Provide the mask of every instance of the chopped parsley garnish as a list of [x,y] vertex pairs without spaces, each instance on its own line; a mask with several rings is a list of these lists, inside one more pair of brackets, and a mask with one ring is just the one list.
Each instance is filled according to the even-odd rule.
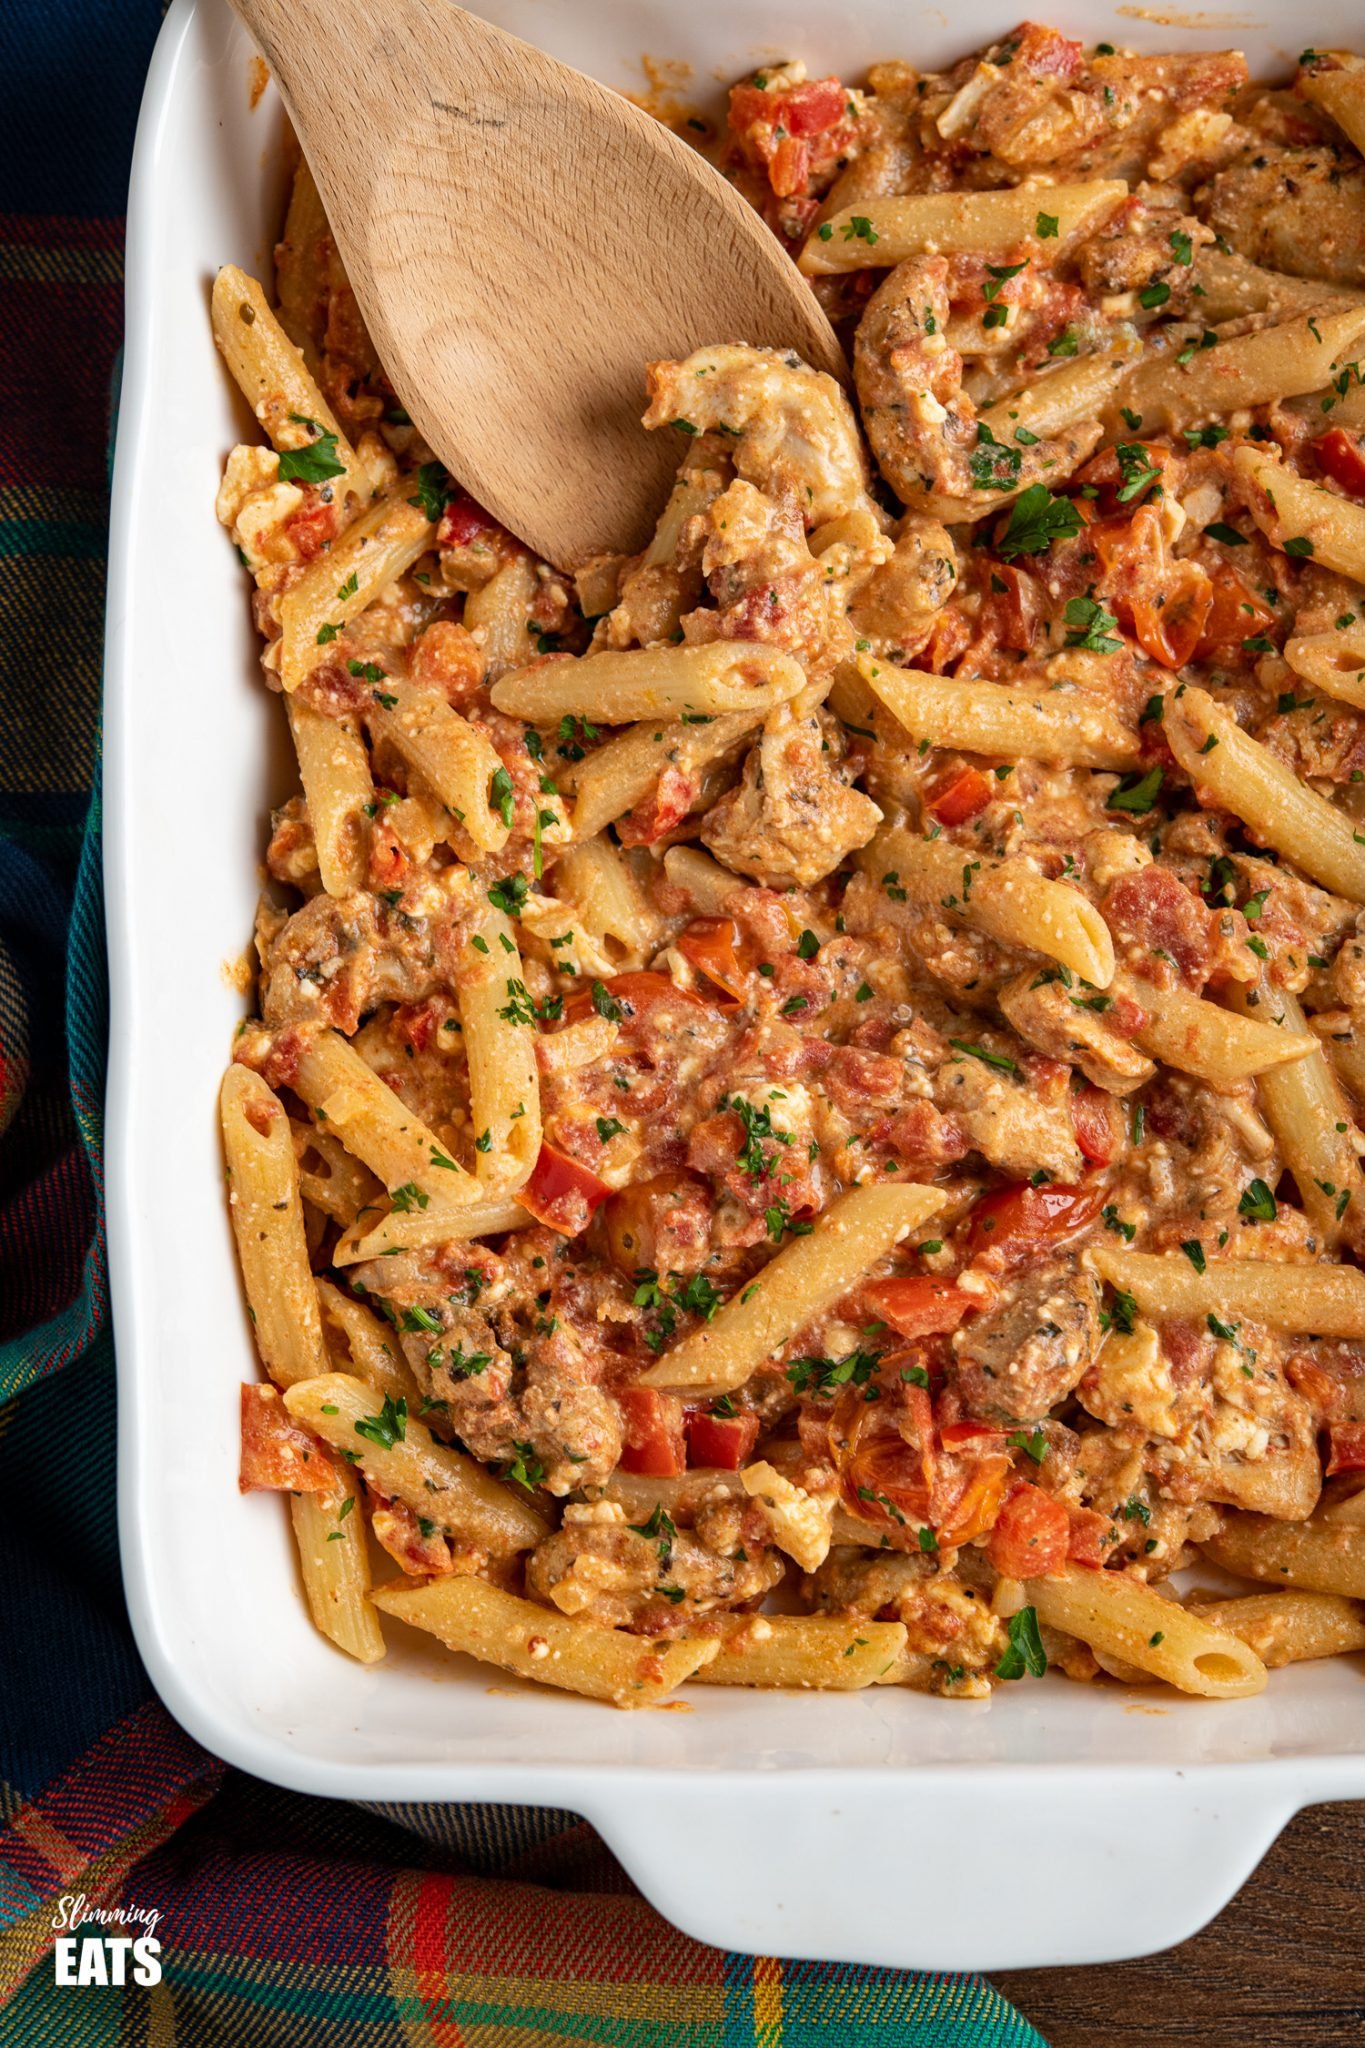
[[1215,522],[1203,529],[1207,535],[1225,545],[1240,546],[1247,544],[1246,537],[1224,522]]
[[786,1370],[786,1376],[796,1392],[821,1397],[832,1394],[837,1388],[847,1385],[862,1386],[871,1380],[883,1354],[856,1350],[839,1360],[824,1357],[804,1356],[793,1361]]
[[1059,217],[1050,215],[1040,211],[1036,216],[1035,233],[1038,239],[1053,239],[1059,237]]
[[957,1050],[1001,1071],[1017,1074],[1019,1070],[1016,1062],[1006,1056],[995,1053],[977,1044],[952,1037],[950,1044]]
[[1195,1272],[1202,1275],[1206,1270],[1207,1260],[1201,1241],[1192,1238],[1181,1242],[1181,1249],[1191,1264]]
[[1119,503],[1128,503],[1160,478],[1160,468],[1150,461],[1147,450],[1142,443],[1121,443],[1116,446],[1115,452],[1122,480],[1116,495]]
[[510,917],[518,917],[529,892],[529,884],[524,874],[516,873],[505,878],[492,885],[487,892],[490,903]]
[[1006,1442],[1008,1446],[1023,1451],[1036,1465],[1041,1465],[1046,1456],[1048,1447],[1046,1434],[1040,1429],[1034,1429],[1031,1433],[1020,1430],[1007,1435]]
[[438,522],[451,495],[448,478],[442,464],[434,461],[420,466],[416,473],[417,496],[407,499],[408,503],[420,507],[428,519]]
[[1141,777],[1122,784],[1114,790],[1106,800],[1106,808],[1141,815],[1151,811],[1160,792],[1164,779],[1164,770],[1159,765]]
[[514,801],[514,787],[509,773],[505,767],[500,767],[492,776],[489,789],[489,800],[491,807],[498,810],[505,828],[510,829],[513,821]]
[[628,1127],[618,1119],[599,1116],[596,1120],[596,1130],[600,1142],[605,1144],[615,1137],[626,1132]]
[[1252,1180],[1239,1199],[1238,1214],[1253,1222],[1275,1222],[1278,1212],[1276,1198],[1264,1179],[1258,1177]]
[[1075,505],[1066,497],[1055,497],[1041,484],[1032,484],[1023,491],[1012,506],[1006,531],[997,544],[998,552],[1007,559],[1022,554],[1043,552],[1056,540],[1070,538],[1081,532],[1085,523]]
[[291,414],[290,419],[295,423],[309,427],[315,436],[312,442],[299,449],[280,451],[277,475],[280,481],[314,484],[345,474],[345,465],[337,459],[337,434],[322,430],[317,421],[305,416]]
[[1122,641],[1112,636],[1112,630],[1117,624],[1116,618],[1099,603],[1089,597],[1077,597],[1067,601],[1064,616],[1068,629],[1064,645],[1104,654],[1120,651]]
[[1307,537],[1290,537],[1283,542],[1283,551],[1288,555],[1295,558],[1305,558],[1313,556],[1316,548],[1312,539]]
[[534,1456],[534,1444],[513,1440],[512,1448],[515,1456],[504,1466],[503,1476],[528,1488],[533,1488],[539,1485],[545,1476],[545,1468],[542,1462]]
[[1010,448],[997,441],[984,422],[978,422],[978,443],[970,455],[969,464],[974,488],[980,490],[1008,489],[1019,479],[1022,458],[1017,448]]
[[591,1001],[593,1010],[601,1017],[612,1022],[619,1022],[624,1019],[626,1012],[621,1002],[612,996],[605,983],[596,979],[591,985]]
[[1002,1680],[1016,1680],[1028,1674],[1041,1679],[1049,1668],[1039,1632],[1036,1610],[1030,1605],[1022,1608],[1010,1618],[1008,1625],[1009,1645],[995,1668],[995,1675]]
[[396,1188],[391,1191],[392,1208],[395,1213],[411,1213],[414,1209],[424,1212],[429,1202],[429,1196],[412,1181]]
[[368,1416],[358,1419],[354,1425],[355,1433],[385,1449],[390,1449],[405,1439],[408,1414],[406,1398],[400,1396],[395,1404],[391,1396],[385,1395],[380,1413],[376,1416]]

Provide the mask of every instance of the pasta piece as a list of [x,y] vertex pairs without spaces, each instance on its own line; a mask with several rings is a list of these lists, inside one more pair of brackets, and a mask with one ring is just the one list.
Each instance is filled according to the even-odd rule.
[[1333,630],[1291,638],[1284,647],[1284,658],[1291,668],[1316,690],[1365,710],[1365,625],[1357,623],[1341,631]]
[[[1301,782],[1296,774],[1238,726],[1235,720],[1203,690],[1190,687],[1167,696],[1163,732],[1179,762],[1199,788],[1209,791],[1214,801],[1240,818],[1259,842],[1270,845],[1324,887],[1365,904],[1365,835],[1358,834],[1349,816]],[[1365,508],[1359,510],[1365,544]],[[1365,575],[1365,546],[1361,572]]]
[[500,1192],[464,1201],[430,1199],[427,1206],[357,1216],[335,1246],[332,1256],[333,1265],[343,1268],[401,1250],[415,1251],[526,1227],[535,1220],[512,1196]]
[[699,724],[644,722],[636,725],[587,756],[576,775],[572,823],[575,840],[591,839],[632,809],[667,770],[675,770],[694,787],[699,787],[701,772],[740,746],[761,722],[765,712],[761,708],[732,712]]
[[359,1300],[321,1278],[316,1284],[324,1321],[339,1333],[349,1358],[349,1367],[342,1367],[396,1401],[405,1399],[411,1413],[420,1405],[421,1391],[402,1354],[393,1330]]
[[1323,566],[1365,583],[1365,508],[1298,475],[1258,447],[1245,444],[1235,449],[1233,461],[1251,488],[1250,509],[1255,522],[1273,545],[1292,555],[1310,556]]
[[498,709],[544,725],[566,716],[586,717],[601,725],[613,725],[654,718],[748,712],[759,714],[794,697],[807,686],[802,668],[789,654],[758,641],[718,641],[700,646],[679,646],[550,658],[505,676],[492,689],[493,702]]
[[668,1352],[641,1378],[640,1385],[724,1392],[740,1387],[766,1360],[842,1297],[864,1272],[910,1231],[941,1207],[945,1196],[936,1189],[904,1183],[887,1186],[869,1185],[848,1190],[816,1221],[811,1232],[788,1243],[751,1283],[716,1312],[715,1317]]
[[668,881],[688,892],[697,912],[704,914],[719,914],[728,898],[735,890],[746,886],[744,879],[734,874],[705,852],[690,846],[674,846],[665,851],[663,865]]
[[1314,1517],[1311,1521],[1292,1523],[1254,1514],[1230,1514],[1218,1535],[1201,1546],[1206,1556],[1223,1568],[1245,1578],[1355,1599],[1365,1598],[1365,1525]]
[[1200,304],[1200,314],[1212,327],[1254,313],[1268,312],[1275,319],[1325,306],[1350,305],[1358,296],[1347,288],[1318,279],[1308,279],[1261,267],[1238,254],[1205,247],[1199,253],[1199,279],[1205,295]]
[[1133,1034],[1133,1042],[1150,1057],[1218,1086],[1230,1086],[1237,1081],[1310,1056],[1316,1046],[1311,1034],[1247,1016],[1236,1016],[1179,985],[1160,989],[1123,969],[1114,976],[1113,992],[1136,1004],[1146,1020]]
[[365,1518],[358,1508],[359,1488],[353,1474],[347,1470],[340,1475],[342,1498],[303,1493],[291,1494],[289,1504],[305,1594],[312,1618],[318,1631],[358,1662],[370,1664],[384,1659],[384,1639],[370,1599],[371,1580]]
[[335,436],[333,459],[342,466],[342,475],[329,480],[339,505],[349,489],[364,498],[370,495],[363,468],[302,357],[269,306],[260,284],[237,267],[229,264],[218,271],[212,294],[211,315],[215,341],[254,415],[275,448],[282,453],[310,446],[319,435]]
[[1024,758],[1115,770],[1134,766],[1139,758],[1136,738],[1107,707],[1073,689],[1039,687],[1031,693],[987,681],[961,681],[887,663],[865,653],[856,657],[861,676],[911,736],[940,747],[1014,759]]
[[1338,68],[1301,71],[1297,83],[1297,89],[1305,100],[1322,108],[1346,135],[1358,151],[1365,153],[1365,63],[1352,53],[1329,52]]
[[419,775],[482,852],[498,852],[509,837],[509,823],[494,794],[494,781],[501,774],[509,786],[503,803],[510,807],[510,781],[492,742],[451,707],[438,690],[388,678],[377,688],[375,705],[366,716],[376,737],[388,741]]
[[1187,1610],[1220,1629],[1238,1636],[1273,1670],[1294,1663],[1365,1650],[1365,1607],[1331,1593],[1285,1591],[1220,1600],[1191,1602]]
[[466,599],[463,623],[482,648],[487,678],[490,682],[524,663],[530,648],[530,636],[537,631],[529,617],[540,588],[534,560],[526,553],[518,553],[481,587],[470,592]]
[[435,529],[419,505],[408,498],[412,480],[403,478],[392,493],[376,501],[357,517],[330,549],[316,556],[278,603],[282,634],[279,676],[286,692],[294,692],[314,668],[329,658],[327,650],[347,622],[366,609],[384,588],[411,567],[432,544]]
[[1093,233],[1127,196],[1126,183],[1113,179],[1044,186],[1025,185],[993,191],[865,198],[834,213],[805,243],[798,264],[810,276],[869,267],[892,267],[912,256],[945,252],[992,254],[1035,238],[1040,211],[1056,219],[1055,242],[1048,240],[1047,252],[1050,257],[1084,235]]
[[[1125,393],[1141,348],[1132,340],[1117,341],[1033,380],[1025,389],[990,406],[978,416],[978,433],[984,445],[988,436],[1003,446],[1014,446],[1022,429],[1025,446],[1029,435],[1050,441],[1097,418],[1122,387]],[[1009,488],[974,492],[968,500],[930,492],[916,502],[924,513],[950,524],[978,522],[1019,496],[1026,485],[1024,478]],[[1076,462],[1088,450],[1077,443]]]
[[471,1114],[479,1185],[485,1197],[508,1197],[528,1181],[540,1153],[541,1135],[539,1084],[535,1048],[537,1035],[514,930],[508,917],[485,898],[463,932],[456,970],[464,1045],[468,1061]]
[[300,157],[294,173],[281,244],[276,252],[276,286],[280,322],[316,376],[317,358],[311,331],[314,309],[325,296],[327,281],[321,254],[322,245],[330,238],[330,229],[316,184],[305,158]]
[[903,826],[882,830],[855,858],[868,879],[887,887],[887,913],[930,911],[952,923],[980,930],[1007,944],[1035,951],[1057,960],[1096,989],[1108,988],[1114,973],[1113,943],[1103,916],[1079,890],[1041,875],[1023,859],[972,860],[964,848],[943,840],[929,840]]
[[328,895],[345,896],[364,886],[367,864],[366,816],[376,800],[368,753],[362,740],[350,723],[330,718],[294,697],[285,699],[323,885]]
[[1268,1676],[1260,1659],[1236,1634],[1217,1628],[1157,1594],[1143,1582],[1122,1572],[1067,1566],[1060,1575],[1023,1581],[1023,1594],[1041,1622],[1086,1642],[1091,1648],[1166,1681],[1184,1692],[1214,1699],[1247,1697],[1263,1691]]
[[1151,358],[1134,373],[1124,389],[1125,405],[1142,416],[1142,431],[1148,434],[1321,389],[1365,338],[1365,306],[1355,305],[1336,311],[1292,317],[1279,324],[1223,341],[1208,349],[1196,349],[1183,366],[1169,356]]
[[448,1157],[441,1142],[368,1065],[352,1044],[338,1033],[328,1029],[311,1041],[300,1055],[293,1089],[350,1152],[368,1165],[390,1191],[413,1184],[438,1203],[475,1199],[479,1191],[476,1179]]
[[663,925],[626,859],[604,832],[568,848],[558,857],[554,870],[554,884],[558,899],[580,927],[586,930],[617,969],[640,968],[661,940]]
[[[1359,1139],[1350,1110],[1322,1047],[1314,1040],[1312,1050],[1301,1059],[1262,1073],[1259,1084],[1260,1102],[1277,1141],[1282,1164],[1293,1173],[1300,1200],[1323,1248],[1334,1249],[1344,1240],[1356,1243],[1365,1224],[1365,1181],[1357,1150]],[[1241,1016],[1269,1017],[1287,1031],[1302,1035],[1306,1028],[1301,1007],[1292,994],[1274,989],[1265,977],[1256,991],[1229,983],[1224,997]]]
[[1210,1316],[1233,1323],[1245,1320],[1293,1332],[1346,1337],[1365,1337],[1365,1273],[1353,1266],[1216,1259],[1200,1274],[1182,1255],[1142,1253],[1096,1247],[1087,1254],[1097,1271],[1117,1288],[1132,1293],[1145,1316],[1192,1318],[1204,1323]]
[[291,1119],[291,1137],[297,1163],[301,1196],[333,1220],[347,1227],[362,1208],[373,1201],[379,1190],[374,1176],[341,1145],[340,1141],[319,1125]]
[[[338,1449],[355,1455],[367,1482],[386,1497],[399,1500],[464,1544],[499,1556],[533,1548],[550,1533],[544,1518],[472,1458],[435,1440],[425,1425],[392,1402],[386,1415],[378,1389],[351,1375],[329,1372],[289,1388],[284,1399],[291,1413]],[[356,1426],[366,1422],[377,1425],[371,1434]]]
[[718,1655],[692,1675],[696,1682],[770,1688],[791,1688],[851,1691],[876,1683],[902,1655],[908,1636],[903,1623],[847,1620],[838,1617],[723,1614],[709,1618],[721,1633]]
[[462,1652],[528,1679],[628,1709],[657,1704],[714,1658],[720,1649],[716,1639],[661,1642],[570,1618],[472,1577],[449,1577],[418,1588],[400,1584],[380,1588],[371,1596],[378,1609],[438,1637],[451,1651]]
[[289,1120],[278,1098],[259,1075],[237,1063],[222,1077],[220,1111],[229,1185],[229,1205],[257,1349],[271,1379],[283,1389],[328,1369],[316,1292],[310,1266]]

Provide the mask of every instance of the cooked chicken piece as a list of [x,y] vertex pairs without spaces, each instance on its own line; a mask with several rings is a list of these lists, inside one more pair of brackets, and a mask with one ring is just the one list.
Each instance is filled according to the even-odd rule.
[[873,574],[849,607],[849,620],[857,634],[881,644],[913,649],[921,645],[936,616],[956,588],[958,573],[956,552],[946,528],[938,520],[908,512],[899,524],[893,558]]
[[628,1525],[624,1509],[615,1502],[601,1501],[591,1505],[568,1505],[560,1531],[539,1546],[527,1563],[527,1590],[564,1612],[616,1628],[636,1625],[644,1608],[667,1601],[678,1614],[759,1599],[776,1586],[784,1571],[777,1551],[761,1544],[736,1545],[736,1555],[722,1555],[707,1547],[696,1530],[677,1529],[666,1512],[659,1511],[645,1524]]
[[760,740],[747,757],[740,786],[719,800],[705,817],[701,839],[727,868],[769,884],[809,886],[831,873],[850,852],[868,843],[883,818],[879,807],[840,778],[836,748],[840,728],[818,713],[803,715],[784,704],[767,717]]
[[1000,988],[997,1000],[1005,1017],[1023,1040],[1047,1056],[1077,1064],[1092,1083],[1114,1094],[1124,1094],[1142,1085],[1154,1074],[1156,1065],[1111,1026],[1107,1012],[1098,1013],[1087,1006],[1082,990],[1065,985],[1055,971],[1028,969]]
[[1249,159],[1221,171],[1197,197],[1207,203],[1209,223],[1242,255],[1273,270],[1347,285],[1365,284],[1365,165],[1328,147],[1257,151]]
[[646,372],[651,401],[643,422],[649,429],[682,421],[696,432],[725,429],[736,474],[769,495],[794,494],[808,525],[816,525],[867,504],[867,478],[857,426],[851,406],[834,378],[810,368],[796,354],[734,345],[718,345],[696,351],[683,362],[653,362]]
[[1093,1362],[1101,1337],[1099,1284],[1072,1256],[1055,1259],[1008,1279],[992,1307],[960,1328],[952,1338],[955,1383],[969,1413],[1010,1422],[1034,1421],[1042,1417],[1077,1386]]
[[1073,1182],[1082,1170],[1082,1158],[1076,1143],[1067,1096],[1056,1102],[1042,1101],[1027,1081],[998,1071],[972,1055],[959,1055],[946,1062],[934,1077],[934,1101],[939,1108],[954,1117],[972,1146],[1004,1174],[1023,1181],[1040,1169],[1063,1182]]
[[682,622],[685,638],[693,644],[715,640],[753,639],[779,646],[796,658],[814,678],[853,652],[853,633],[845,617],[843,584],[808,550],[800,507],[791,493],[768,497],[744,480],[736,480],[710,507],[703,526],[708,531],[701,563],[717,608],[692,611]]

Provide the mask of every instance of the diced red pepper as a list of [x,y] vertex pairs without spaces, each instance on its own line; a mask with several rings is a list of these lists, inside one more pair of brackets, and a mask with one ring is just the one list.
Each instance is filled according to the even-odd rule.
[[948,1281],[929,1275],[909,1275],[874,1282],[864,1290],[864,1299],[871,1314],[890,1325],[901,1335],[912,1338],[948,1333],[957,1328],[967,1313],[979,1305],[972,1297]]
[[1365,1469],[1365,1422],[1339,1422],[1331,1425],[1328,1432],[1329,1446],[1329,1458],[1326,1468],[1328,1476],[1339,1472]]
[[285,523],[285,531],[304,562],[313,560],[335,536],[337,528],[337,510],[335,504],[326,502],[310,487],[303,503]]
[[528,1181],[515,1198],[542,1224],[567,1236],[577,1235],[585,1228],[593,1213],[612,1193],[610,1186],[588,1169],[543,1141],[536,1164]]
[[723,1417],[695,1409],[686,1411],[684,1418],[689,1467],[739,1470],[752,1450],[758,1434],[759,1422],[757,1415],[749,1413]]
[[745,1000],[747,978],[757,966],[760,956],[756,943],[742,931],[733,918],[719,915],[698,917],[689,923],[674,942],[678,951],[701,973],[714,984],[737,1006]]
[[1001,1189],[979,1201],[972,1214],[967,1241],[973,1256],[992,1251],[1001,1265],[1011,1265],[1030,1257],[1042,1246],[1062,1243],[1086,1229],[1100,1212],[1104,1188],[1097,1182],[1079,1186],[1051,1182],[1037,1187],[1024,1182]]
[[1112,1162],[1119,1145],[1122,1129],[1122,1114],[1111,1095],[1091,1084],[1071,1096],[1072,1121],[1078,1147],[1087,1161],[1093,1165],[1106,1166]]
[[926,808],[937,822],[946,827],[954,827],[966,822],[986,808],[993,795],[990,779],[975,767],[963,767],[928,796]]
[[1339,426],[1330,430],[1313,443],[1313,451],[1318,464],[1325,474],[1353,496],[1365,496],[1365,451],[1360,436]]
[[686,1455],[682,1407],[679,1398],[651,1388],[633,1387],[616,1395],[623,1412],[625,1439],[619,1463],[623,1471],[643,1476],[658,1477],[678,1476],[685,1469]]
[[1022,1579],[1056,1575],[1067,1562],[1071,1531],[1067,1510],[1061,1503],[1029,1481],[1019,1481],[1005,1498],[987,1544],[987,1556],[996,1569],[1007,1576]]

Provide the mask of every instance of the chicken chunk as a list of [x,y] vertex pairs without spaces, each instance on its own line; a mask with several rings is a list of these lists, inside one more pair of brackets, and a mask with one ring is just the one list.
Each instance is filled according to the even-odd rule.
[[740,785],[713,806],[702,828],[702,840],[725,866],[767,884],[809,886],[830,874],[849,853],[869,842],[883,818],[878,806],[839,777],[833,727],[826,753],[827,724],[816,712],[804,715],[784,705],[769,715],[758,743],[748,755]]
[[971,1146],[1005,1174],[1022,1181],[1040,1169],[1065,1183],[1076,1179],[1083,1167],[1065,1095],[1057,1102],[1041,1099],[1025,1080],[996,1071],[975,1057],[965,1056],[949,1060],[934,1077],[935,1105],[955,1118]]
[[1072,1255],[1047,1262],[1010,1280],[991,1308],[962,1327],[952,1338],[956,1386],[969,1412],[992,1419],[1023,1423],[1041,1418],[1076,1387],[1091,1366],[1101,1340],[1100,1287]]
[[1112,1027],[1106,1014],[1087,1008],[1056,974],[1028,969],[1000,988],[998,1000],[1001,1011],[1023,1040],[1049,1057],[1075,1063],[1093,1084],[1114,1094],[1124,1094],[1144,1084],[1156,1072],[1155,1064]]
[[1365,284],[1365,166],[1326,147],[1258,152],[1251,159],[1222,170],[1197,197],[1207,204],[1209,222],[1240,254],[1272,270],[1347,285]]
[[849,609],[850,622],[858,634],[888,647],[916,650],[958,584],[957,554],[947,530],[938,520],[909,512],[899,524],[893,558],[873,573]]

